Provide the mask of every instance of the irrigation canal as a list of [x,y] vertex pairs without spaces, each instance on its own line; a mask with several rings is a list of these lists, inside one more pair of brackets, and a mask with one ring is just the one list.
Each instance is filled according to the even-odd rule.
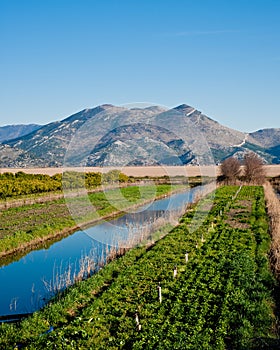
[[174,194],[169,197],[155,201],[138,209],[137,212],[126,214],[116,219],[99,223],[89,228],[78,231],[54,243],[47,248],[32,251],[23,257],[8,264],[0,267],[0,321],[14,320],[33,312],[44,306],[57,290],[65,288],[65,282],[69,277],[73,279],[80,269],[81,261],[86,262],[88,257],[91,257],[96,263],[102,260],[108,252],[110,247],[120,242],[124,243],[132,234],[136,235],[148,226],[163,216],[184,208],[186,204],[192,202],[195,193],[201,189],[197,187],[178,194]]

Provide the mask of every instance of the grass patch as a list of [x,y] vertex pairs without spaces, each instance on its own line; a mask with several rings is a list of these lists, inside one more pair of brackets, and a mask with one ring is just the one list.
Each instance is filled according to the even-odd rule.
[[[48,237],[49,239],[63,231],[72,229],[78,224],[97,220],[101,217],[107,216],[128,208],[132,205],[139,205],[150,199],[154,198],[154,193],[156,197],[171,193],[171,185],[158,185],[156,189],[152,186],[132,186],[124,188],[120,191],[116,189],[105,192],[90,193],[88,197],[74,197],[71,201],[77,209],[74,214],[75,219],[70,215],[69,210],[64,198],[57,200],[43,203],[39,203],[3,210],[0,213],[1,226],[0,235],[0,253],[4,253],[25,247],[27,243],[36,242]],[[179,185],[177,186],[172,186],[172,189],[182,189],[186,187]]]

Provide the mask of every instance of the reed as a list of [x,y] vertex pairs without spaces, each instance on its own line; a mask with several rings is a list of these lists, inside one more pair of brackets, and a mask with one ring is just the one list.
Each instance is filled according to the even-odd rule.
[[277,278],[280,279],[280,202],[273,188],[270,183],[266,182],[263,186],[264,188],[266,204],[267,212],[269,217],[270,225],[270,232],[272,241],[271,246],[270,254],[272,267]]
[[[46,290],[48,295],[47,299],[59,294],[69,287],[78,282],[88,278],[97,272],[110,262],[122,256],[128,251],[137,246],[144,245],[148,247],[154,244],[156,240],[160,239],[169,232],[170,228],[176,226],[178,223],[180,218],[186,210],[185,206],[179,210],[173,211],[167,211],[159,218],[155,215],[150,218],[149,222],[144,225],[130,223],[126,223],[127,234],[123,237],[120,235],[116,235],[116,239],[110,244],[106,244],[103,249],[99,254],[93,249],[87,254],[81,257],[78,262],[72,263],[70,262],[65,266],[62,261],[59,266],[54,265],[53,270],[53,275],[51,280],[42,279],[42,281]],[[169,223],[169,230],[163,230],[161,235],[155,239],[153,233]]]
[[[44,278],[42,280],[44,286],[47,292],[48,296],[46,299],[49,299],[53,296],[58,294],[75,283],[83,280],[91,276],[96,271],[99,262],[97,261],[95,251],[92,249],[89,253],[81,257],[78,262],[72,263],[71,264],[70,260],[66,266],[61,262],[59,267],[54,264],[53,269],[53,274],[52,279],[48,281]],[[100,256],[100,261],[102,258]]]
[[[122,256],[127,252],[137,246],[144,246],[147,248],[155,244],[156,241],[162,238],[169,233],[171,228],[179,225],[179,220],[182,216],[192,204],[192,202],[176,210],[167,210],[159,217],[157,213],[153,214],[144,224],[129,222],[125,222],[126,232],[126,236],[120,232],[112,242],[111,244],[106,244],[99,255],[93,248],[88,254],[83,256],[74,264],[69,262],[66,267],[61,263],[59,268],[54,265],[52,281],[46,281],[44,278],[43,283],[50,299],[52,296],[57,295],[70,286],[78,282],[88,278],[97,272],[110,262]],[[193,202],[197,202],[215,189],[216,187],[215,183],[211,183],[204,186],[203,190],[196,193]],[[168,225],[168,230],[163,230],[158,236],[153,233]]]

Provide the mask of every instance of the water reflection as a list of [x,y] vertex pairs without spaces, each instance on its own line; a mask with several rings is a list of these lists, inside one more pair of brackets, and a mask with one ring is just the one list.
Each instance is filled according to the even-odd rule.
[[[43,306],[50,297],[50,290],[59,286],[55,283],[60,283],[57,279],[59,275],[67,279],[79,278],[78,273],[82,260],[86,265],[86,257],[91,256],[96,265],[87,268],[91,269],[98,268],[97,263],[106,257],[109,251],[107,245],[119,244],[130,237],[139,235],[143,230],[152,225],[163,216],[180,209],[193,200],[193,196],[197,189],[192,189],[180,194],[176,194],[164,199],[156,201],[146,207],[144,211],[142,207],[135,213],[128,214],[107,222],[103,222],[82,231],[78,231],[71,235],[55,243],[48,247],[33,251],[18,260],[0,268],[0,279],[1,283],[0,298],[0,315],[10,315],[33,312]],[[85,269],[84,274],[88,273]]]

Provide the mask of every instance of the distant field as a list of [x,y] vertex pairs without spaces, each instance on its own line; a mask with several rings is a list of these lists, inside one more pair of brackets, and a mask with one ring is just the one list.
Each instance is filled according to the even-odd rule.
[[269,165],[265,166],[267,176],[276,176],[280,175],[280,165]]
[[[148,166],[146,167],[128,167],[118,168],[124,173],[129,176],[136,176],[141,177],[150,176],[154,176],[154,177],[167,175],[168,176],[184,175],[189,177],[194,176],[214,176],[219,175],[220,171],[220,166],[153,166]],[[26,173],[37,174],[47,174],[52,176],[57,173],[61,173],[66,170],[84,171],[91,172],[107,172],[116,168],[108,167],[89,167],[87,168],[71,168],[67,169],[61,168],[16,168],[18,169],[10,168],[1,168],[0,171],[1,173],[6,172],[10,172],[15,173],[19,171],[22,171]],[[280,165],[267,165],[265,167],[267,176],[275,176],[280,175]]]

